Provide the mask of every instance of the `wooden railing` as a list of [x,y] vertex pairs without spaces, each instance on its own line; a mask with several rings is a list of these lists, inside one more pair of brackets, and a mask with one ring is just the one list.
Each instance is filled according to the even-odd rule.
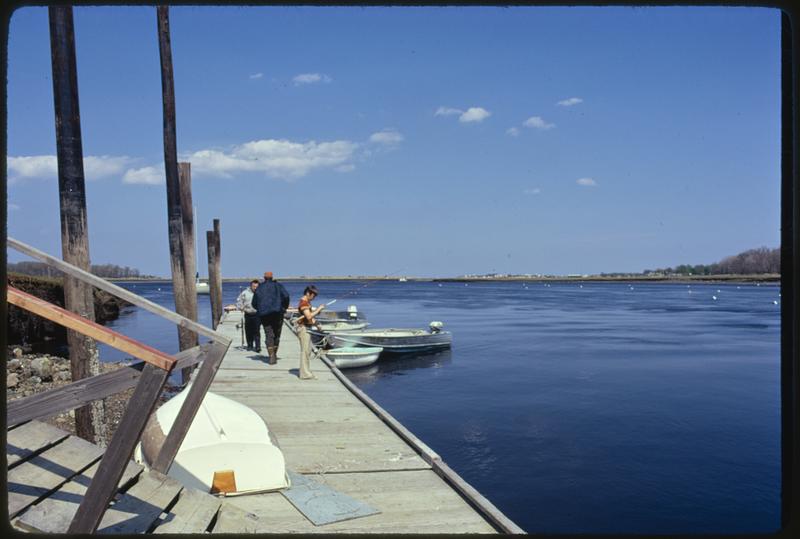
[[68,529],[68,533],[95,533],[116,490],[117,486],[172,370],[202,362],[181,408],[152,467],[162,473],[167,473],[232,340],[215,331],[171,311],[92,274],[9,237],[6,242],[9,247],[48,264],[69,275],[108,292],[203,336],[210,338],[211,342],[181,352],[173,356],[153,348],[12,287],[8,287],[8,302],[132,355],[141,361],[109,373],[76,381],[66,386],[10,402],[7,407],[7,424],[11,427],[30,420],[51,415],[75,408],[135,386],[134,392],[93,478]]

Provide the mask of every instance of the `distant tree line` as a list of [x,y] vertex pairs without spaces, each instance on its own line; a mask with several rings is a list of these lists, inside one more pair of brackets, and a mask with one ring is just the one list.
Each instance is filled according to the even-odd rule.
[[696,265],[683,264],[673,268],[664,268],[652,270],[644,270],[644,274],[660,273],[665,274],[698,275],[747,274],[780,273],[780,248],[770,249],[766,246],[746,251],[736,255],[727,257],[718,262],[707,265],[700,264]]
[[[63,274],[56,269],[42,262],[24,261],[20,262],[7,264],[7,271],[33,276],[54,277],[59,277]],[[91,265],[91,273],[97,276],[105,278],[137,278],[150,277],[152,276],[140,274],[138,269],[125,266],[124,267],[112,264],[98,264],[96,265]]]

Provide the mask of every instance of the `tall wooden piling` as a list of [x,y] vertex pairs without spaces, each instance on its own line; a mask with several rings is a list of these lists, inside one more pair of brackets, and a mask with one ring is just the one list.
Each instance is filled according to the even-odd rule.
[[213,227],[215,246],[214,257],[214,277],[216,290],[217,300],[215,304],[217,308],[215,316],[218,321],[223,315],[222,294],[221,258],[221,242],[220,219],[213,219]]
[[217,304],[220,303],[219,296],[217,289],[217,281],[215,272],[217,267],[216,262],[217,258],[216,253],[216,241],[214,231],[206,231],[207,249],[209,284],[209,293],[211,306],[212,328],[216,329],[221,316],[217,316],[218,310],[221,314],[221,306]]
[[[175,98],[169,22],[169,6],[157,6],[157,20],[161,69],[163,117],[164,156],[167,194],[168,230],[173,290],[176,312],[190,319],[192,315],[191,305],[186,280],[195,276],[187,274],[187,265],[184,226],[184,215],[182,210],[181,189],[177,158]],[[191,348],[197,344],[197,336],[188,329],[179,326],[178,330],[180,351]],[[184,378],[183,383],[189,381]]]
[[[61,228],[62,256],[64,260],[86,271],[90,269],[85,187],[77,80],[76,59],[72,8],[68,6],[50,6],[49,17],[54,98]],[[99,374],[99,359],[96,344],[93,339],[70,329],[67,333],[72,377],[74,381]],[[98,400],[75,411],[76,434],[104,446],[106,442],[106,433],[103,400]],[[64,280],[65,308],[93,321],[95,317],[93,291],[90,286],[66,274]]]
[[[180,162],[178,166],[178,170],[180,189],[180,199],[183,235],[183,258],[185,266],[185,282],[187,305],[187,312],[184,316],[196,322],[198,314],[196,285],[194,277],[196,272],[196,261],[194,219],[191,179],[191,165],[187,162]],[[191,348],[200,344],[197,333],[190,332],[191,336],[191,343],[186,343]],[[185,384],[193,368],[187,368],[182,371],[182,379]]]

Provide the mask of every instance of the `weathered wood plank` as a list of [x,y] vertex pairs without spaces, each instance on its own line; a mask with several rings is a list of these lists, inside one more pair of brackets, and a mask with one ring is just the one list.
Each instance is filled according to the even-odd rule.
[[175,480],[152,470],[141,475],[138,482],[134,485],[111,507],[106,512],[97,530],[99,534],[120,533],[145,533],[154,525],[161,514],[178,496],[183,487]]
[[[191,164],[187,162],[178,162],[179,195],[183,237],[182,241],[183,247],[183,261],[185,266],[186,312],[181,314],[196,322],[198,315],[196,283],[195,285],[196,264],[193,199],[192,197]],[[197,333],[191,332],[187,335],[185,334],[187,330],[180,334],[180,346],[181,350],[197,346],[199,342]],[[190,380],[192,368],[183,368],[181,372],[181,380],[184,385]]]
[[[144,362],[136,362],[111,372],[82,380],[37,394],[7,402],[7,425],[12,426],[33,419],[50,416],[117,393],[135,386],[140,377]],[[205,359],[212,345],[208,343],[179,353],[174,356],[176,360],[175,368],[189,367]]]
[[221,335],[209,328],[180,315],[114,284],[30,246],[11,237],[7,237],[7,246],[50,265],[69,275],[76,277],[94,286],[110,293],[131,303],[181,326],[192,330],[215,341],[230,341],[231,339]]
[[171,508],[161,524],[156,527],[153,533],[157,534],[172,533],[205,533],[222,504],[222,500],[209,494],[193,489],[184,489],[181,493],[178,502]]
[[159,367],[163,369],[170,369],[175,361],[173,357],[163,352],[82,317],[74,313],[10,286],[6,289],[8,302],[61,325],[79,332],[83,334]]
[[195,376],[190,389],[156,459],[152,468],[162,473],[167,473],[189,429],[229,346],[221,343],[214,343],[210,352]]
[[89,487],[69,528],[69,533],[93,533],[97,528],[115,491],[124,470],[133,453],[135,445],[140,439],[147,420],[154,409],[158,398],[169,376],[169,371],[161,370],[149,364],[144,368],[139,382],[130,400],[118,427],[104,455],[95,478]]
[[217,281],[215,273],[216,269],[216,256],[215,252],[216,246],[216,242],[213,231],[206,231],[207,255],[209,282],[209,293],[211,312],[212,324],[212,328],[216,330],[219,324],[219,318],[217,318],[218,309],[216,305],[219,297],[216,289],[217,285]]
[[46,423],[32,421],[7,432],[6,453],[9,469],[32,456],[67,438],[69,433]]
[[272,531],[271,526],[267,526],[267,523],[251,512],[243,510],[237,505],[232,504],[226,500],[222,504],[215,524],[212,533],[235,533],[239,534],[250,533],[266,533]]
[[221,240],[220,219],[213,219],[214,252],[214,263],[213,274],[209,272],[210,289],[210,293],[212,301],[212,308],[215,322],[218,326],[223,314],[222,294],[221,257]]
[[9,515],[11,519],[24,509],[56,489],[102,457],[103,450],[97,446],[77,437],[70,436],[66,440],[10,470],[8,474],[8,505]]
[[[99,464],[94,464],[84,472],[76,476],[56,491],[21,515],[16,522],[18,527],[27,531],[45,533],[65,533],[77,510],[79,505],[85,494],[89,484],[98,470]],[[142,466],[130,461],[118,485],[118,489],[124,488],[143,471]]]

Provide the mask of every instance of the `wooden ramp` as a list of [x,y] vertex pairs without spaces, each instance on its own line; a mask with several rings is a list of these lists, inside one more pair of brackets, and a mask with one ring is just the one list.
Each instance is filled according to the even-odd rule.
[[[209,390],[242,403],[260,414],[276,437],[285,457],[287,467],[379,510],[379,514],[318,526],[313,525],[280,492],[227,498],[213,532],[322,533],[495,533],[499,530],[437,473],[424,458],[347,388],[327,365],[318,359],[311,361],[316,380],[299,380],[298,373],[300,349],[296,336],[284,325],[276,365],[268,365],[266,356],[246,351],[240,345],[240,330],[236,327],[242,316],[238,311],[224,315],[217,331],[233,340]],[[239,518],[249,513],[251,518]]]
[[[76,512],[96,471],[103,453],[101,448],[45,423],[32,421],[8,431],[6,452],[9,466],[7,476],[8,500],[8,513],[13,527],[22,531],[42,533],[64,533]],[[191,489],[187,489],[172,479],[154,471],[145,472],[138,464],[130,461],[119,483],[117,494],[98,527],[97,533],[202,533],[213,530],[219,510],[225,500]]]

